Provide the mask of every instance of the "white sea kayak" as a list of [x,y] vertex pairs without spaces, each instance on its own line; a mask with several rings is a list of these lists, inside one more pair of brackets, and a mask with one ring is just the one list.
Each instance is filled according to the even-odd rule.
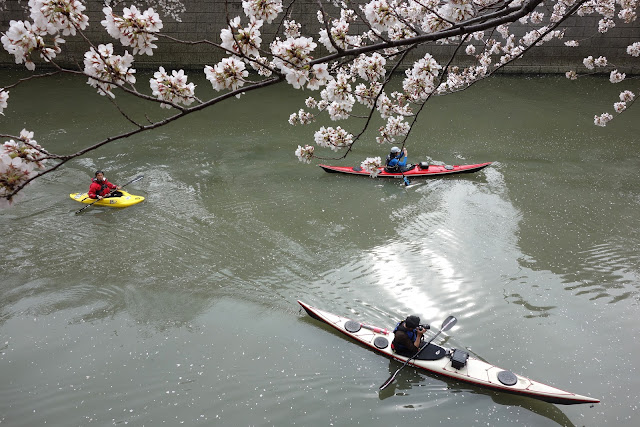
[[[557,404],[565,404],[600,403],[598,399],[569,392],[538,382],[485,362],[471,356],[463,350],[446,348],[430,343],[420,354],[420,358],[410,360],[408,365],[453,379],[498,391],[525,396]],[[393,333],[387,329],[365,324],[337,315],[323,311],[302,302],[298,302],[312,318],[321,321],[370,348],[386,356],[404,363],[409,359],[394,352],[391,348]]]

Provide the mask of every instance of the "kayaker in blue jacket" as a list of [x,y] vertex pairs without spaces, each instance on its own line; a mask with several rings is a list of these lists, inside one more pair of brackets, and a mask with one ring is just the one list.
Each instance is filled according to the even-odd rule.
[[399,172],[403,171],[406,166],[408,158],[407,157],[407,151],[406,147],[401,150],[396,146],[391,148],[390,154],[386,158],[385,170],[388,172]]
[[394,338],[391,345],[392,349],[397,353],[404,356],[411,357],[415,355],[419,351],[422,337],[430,325],[420,326],[420,318],[414,315],[410,315],[403,321],[399,322],[394,330]]

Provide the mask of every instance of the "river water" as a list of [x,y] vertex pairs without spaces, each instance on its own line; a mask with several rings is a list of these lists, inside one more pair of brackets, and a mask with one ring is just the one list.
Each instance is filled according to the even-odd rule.
[[[11,426],[166,425],[275,426],[452,426],[636,426],[639,420],[640,381],[638,377],[640,262],[640,170],[637,111],[629,110],[604,129],[593,126],[593,115],[609,110],[623,87],[595,77],[571,82],[562,77],[500,77],[480,83],[466,92],[432,101],[407,145],[410,161],[432,160],[452,164],[495,162],[480,173],[414,182],[408,189],[398,181],[327,174],[314,165],[302,165],[292,154],[298,144],[310,143],[315,127],[293,128],[285,122],[309,94],[280,86],[225,103],[158,130],[103,147],[34,182],[16,205],[0,212],[2,242],[0,300],[0,424]],[[459,322],[446,336],[446,344],[464,349],[498,366],[560,388],[602,399],[600,404],[563,406],[497,393],[405,368],[392,386],[380,393],[377,388],[400,364],[375,354],[301,312],[297,299],[327,311],[388,328],[411,312],[437,327],[451,313]],[[94,91],[83,82],[60,78],[52,86],[39,82],[12,90],[9,109],[0,118],[0,133],[16,134],[25,126],[51,151],[68,154],[109,134],[131,128],[103,97],[84,98]],[[67,195],[87,188],[94,170],[100,168],[116,184],[145,175],[126,190],[147,197],[143,203],[123,210],[92,207],[75,216],[81,206]],[[369,135],[347,159],[328,163],[353,165],[370,156],[387,154]],[[5,73],[3,81],[18,75]]]

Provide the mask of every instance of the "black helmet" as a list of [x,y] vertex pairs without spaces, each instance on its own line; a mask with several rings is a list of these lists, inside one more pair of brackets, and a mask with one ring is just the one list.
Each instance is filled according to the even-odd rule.
[[98,174],[101,173],[104,175],[104,172],[101,170],[97,170],[94,175],[96,178]]
[[405,323],[406,327],[410,329],[414,329],[418,327],[420,323],[420,319],[419,317],[414,315],[411,315],[406,318]]

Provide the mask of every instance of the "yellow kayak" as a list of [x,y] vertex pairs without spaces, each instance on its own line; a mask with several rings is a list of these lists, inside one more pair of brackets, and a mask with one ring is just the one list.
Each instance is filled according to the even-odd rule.
[[98,201],[88,198],[88,193],[71,193],[70,196],[73,200],[86,204],[94,203],[94,206],[107,206],[121,208],[128,207],[144,201],[145,197],[141,196],[133,195],[123,190],[118,190],[122,193],[122,197],[115,197],[105,198]]

